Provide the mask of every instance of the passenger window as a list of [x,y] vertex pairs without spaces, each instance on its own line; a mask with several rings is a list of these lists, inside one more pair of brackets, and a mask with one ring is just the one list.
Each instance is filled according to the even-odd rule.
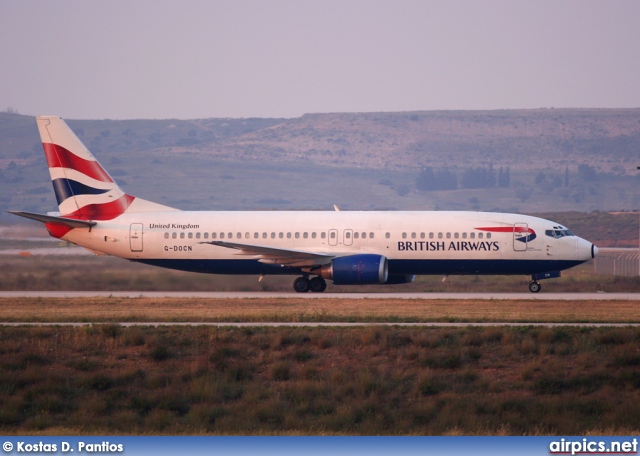
[[454,238],[457,239],[459,238],[459,233],[455,232],[457,233],[454,233]]
[[321,233],[321,238],[324,239],[326,238],[326,233],[324,232]]
[[212,236],[212,239],[216,239],[217,237],[217,233],[213,232],[211,236]]
[[316,239],[316,232],[313,232],[311,236],[313,238],[311,239]]
[[201,237],[201,233],[197,232],[199,233],[196,233],[196,239],[200,239]]
[[451,238],[451,233],[447,232],[446,234],[446,238],[449,239]]
[[[351,233],[349,231],[345,231],[345,237],[346,239],[350,239],[351,237]],[[305,234],[306,236],[306,233]]]
[[169,238],[169,233],[167,232],[164,233],[164,238],[167,239]]
[[208,231],[207,233],[206,231],[204,234],[204,239],[208,239],[209,235]]
[[250,234],[251,233],[247,232],[245,234],[245,239],[250,239]]
[[267,238],[267,233],[265,232],[262,233],[262,238],[265,239]]
[[411,237],[412,239],[416,239],[416,234],[414,231],[412,234],[411,232]]
[[296,232],[294,236],[296,238],[294,239],[299,239],[300,237],[300,233],[298,232]]
[[188,233],[188,238],[191,239],[193,238],[193,233],[191,232]]
[[336,233],[332,231],[331,233],[330,231],[330,237],[331,239],[335,239],[336,237]]
[[478,234],[478,239],[483,239],[483,233],[481,232],[479,233]]
[[407,233],[403,232],[402,235],[402,239],[406,239],[407,237]]
[[284,238],[284,234],[285,233],[281,232],[279,234],[279,239],[283,239]]
[[181,238],[179,239],[184,239],[185,237],[185,233],[183,232],[181,232],[179,236]]
[[374,238],[374,233],[372,232],[369,233],[369,238],[372,239]]
[[467,238],[467,233],[465,232],[462,233],[462,238],[465,239]]
[[438,235],[438,239],[442,239],[443,237],[443,233],[439,232]]
[[308,233],[306,232],[303,233],[303,238],[306,239],[308,238]]
[[287,234],[287,238],[290,239],[291,238],[291,234],[289,231]]
[[173,232],[175,233],[172,233],[172,239],[176,239],[177,237],[177,233]]
[[367,236],[366,232],[365,232],[361,233],[361,235],[362,239],[366,239],[367,237]]
[[225,237],[225,233],[221,232],[220,235],[220,239],[224,239]]
[[424,232],[421,232],[420,234],[420,238],[423,239],[425,239],[426,236]]
[[231,233],[228,233],[228,237],[229,239],[233,239],[233,233],[229,232]]
[[471,232],[470,235],[470,237],[471,239],[475,239],[475,232]]
[[271,238],[274,239],[276,238],[276,233],[274,232],[271,233]]
[[360,233],[356,232],[354,234],[354,239],[358,239],[359,238],[359,234]]
[[387,239],[391,238],[390,237],[390,233],[389,232],[385,233],[386,240]]
[[486,234],[486,238],[489,239],[491,239],[492,235],[490,232]]
[[435,233],[431,232],[429,234],[429,239],[433,239],[434,238],[434,234]]
[[254,232],[254,239],[258,239],[259,238],[259,234],[258,232]]

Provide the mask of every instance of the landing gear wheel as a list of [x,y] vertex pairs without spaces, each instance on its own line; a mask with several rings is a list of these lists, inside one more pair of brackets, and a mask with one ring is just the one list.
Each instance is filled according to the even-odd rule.
[[529,288],[530,292],[534,293],[538,293],[541,289],[541,286],[539,282],[535,282],[535,281],[529,283]]
[[320,277],[315,277],[310,280],[310,291],[318,293],[323,292],[326,290],[326,283],[324,279]]
[[299,293],[304,293],[309,291],[310,289],[310,281],[308,278],[304,277],[299,277],[294,280],[293,285],[294,290]]

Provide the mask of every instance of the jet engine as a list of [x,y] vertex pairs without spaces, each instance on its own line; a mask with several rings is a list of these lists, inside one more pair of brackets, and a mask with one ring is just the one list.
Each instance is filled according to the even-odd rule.
[[388,278],[388,264],[386,256],[371,254],[360,254],[356,255],[334,258],[330,264],[322,266],[319,270],[312,271],[312,273],[317,274],[325,279],[333,280],[334,284],[339,285],[374,284],[381,284],[386,282]]

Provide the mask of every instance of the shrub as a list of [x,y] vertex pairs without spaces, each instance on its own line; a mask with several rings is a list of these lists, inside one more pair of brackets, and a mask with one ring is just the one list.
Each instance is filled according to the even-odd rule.
[[430,375],[424,376],[419,379],[417,383],[417,389],[419,394],[423,396],[431,396],[436,395],[440,392],[442,387],[438,382],[434,381],[434,378]]
[[98,391],[105,391],[114,386],[114,381],[112,378],[102,374],[91,377],[88,383],[89,388]]
[[271,374],[272,379],[276,381],[284,381],[289,380],[290,376],[290,367],[289,363],[285,362],[279,362],[272,367]]
[[164,361],[170,357],[170,353],[168,347],[164,345],[159,345],[152,349],[150,353],[151,357],[154,361],[159,362]]
[[102,333],[105,337],[111,338],[115,338],[120,334],[121,330],[121,326],[117,324],[102,324],[104,325],[99,325],[99,328]]

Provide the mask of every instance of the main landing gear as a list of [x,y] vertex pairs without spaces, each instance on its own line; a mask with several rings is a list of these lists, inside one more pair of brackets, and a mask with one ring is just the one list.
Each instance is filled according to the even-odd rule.
[[529,288],[530,292],[534,293],[538,293],[541,289],[541,286],[539,282],[537,281],[533,281],[529,283]]
[[296,292],[302,293],[310,291],[313,292],[324,292],[327,286],[325,280],[321,277],[314,277],[310,279],[307,277],[297,277],[293,283],[293,287]]

